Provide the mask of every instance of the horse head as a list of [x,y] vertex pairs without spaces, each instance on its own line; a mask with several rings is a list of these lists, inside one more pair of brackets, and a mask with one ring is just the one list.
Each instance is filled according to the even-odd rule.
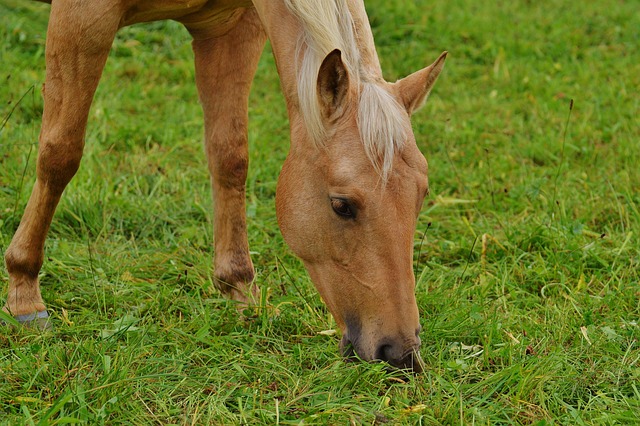
[[284,238],[295,254],[302,259],[314,283],[342,332],[342,350],[347,355],[354,353],[364,360],[383,360],[395,367],[421,370],[418,310],[415,295],[415,278],[413,272],[413,242],[418,214],[428,190],[427,161],[418,149],[410,124],[410,116],[425,100],[443,66],[446,52],[432,65],[393,84],[379,80],[369,81],[353,78],[339,50],[334,50],[321,62],[316,83],[316,107],[322,123],[320,143],[312,143],[303,113],[292,117],[292,147],[279,176],[276,199],[278,221]]

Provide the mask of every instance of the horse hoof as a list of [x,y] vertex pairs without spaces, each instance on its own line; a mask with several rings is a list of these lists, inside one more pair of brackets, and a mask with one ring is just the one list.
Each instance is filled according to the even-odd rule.
[[52,325],[49,316],[48,312],[46,310],[28,314],[20,315],[15,316],[14,318],[17,322],[23,326],[32,328],[43,331],[48,331],[52,329]]

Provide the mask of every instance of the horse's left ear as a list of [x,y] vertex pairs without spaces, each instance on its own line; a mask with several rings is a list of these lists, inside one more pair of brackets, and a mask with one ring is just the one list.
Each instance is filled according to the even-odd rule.
[[431,90],[444,66],[445,59],[448,52],[444,51],[435,62],[427,67],[408,76],[396,82],[395,84],[403,104],[407,111],[410,115],[418,109],[423,106]]
[[331,119],[342,110],[343,104],[348,92],[349,82],[349,77],[347,69],[342,59],[340,50],[335,49],[326,56],[321,65],[318,76],[317,85],[318,96],[323,115],[327,119]]

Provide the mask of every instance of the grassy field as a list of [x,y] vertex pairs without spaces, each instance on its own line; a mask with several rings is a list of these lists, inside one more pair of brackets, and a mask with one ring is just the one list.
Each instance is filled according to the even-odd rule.
[[[117,38],[91,112],[83,165],[61,201],[50,233],[41,278],[44,296],[56,323],[52,333],[0,328],[0,424],[296,424],[607,425],[640,423],[640,29],[637,3],[612,0],[514,2],[367,0],[369,13],[386,77],[392,81],[431,62],[443,50],[451,51],[445,69],[426,107],[413,118],[418,144],[430,163],[431,197],[425,202],[415,239],[415,264],[426,372],[414,378],[388,372],[379,364],[345,363],[339,355],[335,325],[302,267],[285,246],[277,228],[274,210],[275,181],[288,147],[288,125],[273,59],[267,47],[261,62],[251,98],[251,165],[247,194],[250,240],[264,303],[251,317],[244,317],[212,287],[212,221],[208,178],[202,146],[202,115],[197,101],[188,33],[175,22],[157,23],[123,29]],[[0,0],[0,253],[9,245],[34,181],[44,75],[44,40],[49,6],[17,0]],[[0,285],[7,285],[4,264],[0,268]]]

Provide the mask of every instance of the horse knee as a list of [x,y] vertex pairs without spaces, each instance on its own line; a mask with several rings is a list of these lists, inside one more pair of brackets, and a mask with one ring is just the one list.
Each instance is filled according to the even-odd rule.
[[237,154],[233,156],[227,156],[218,159],[215,169],[215,177],[217,184],[227,188],[231,188],[244,187],[246,181],[248,170],[248,159],[246,155],[241,154]]
[[225,188],[244,188],[245,183],[247,176],[249,163],[248,152],[248,141],[246,133],[246,120],[231,119],[224,123],[217,123],[214,131],[207,143],[207,152],[211,167],[212,175],[217,184]]

